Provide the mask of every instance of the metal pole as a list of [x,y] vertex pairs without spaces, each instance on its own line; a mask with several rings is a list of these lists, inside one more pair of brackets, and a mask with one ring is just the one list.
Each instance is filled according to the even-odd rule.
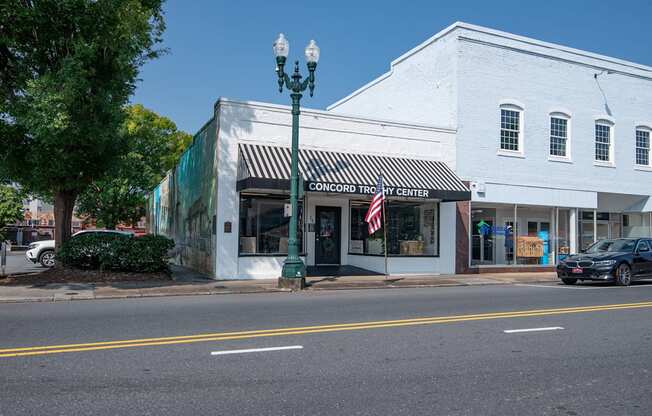
[[513,238],[513,264],[516,265],[518,264],[518,259],[517,261],[518,253],[518,228],[517,208],[517,204],[514,204],[514,220],[513,225],[514,223]]
[[291,93],[292,103],[292,135],[291,158],[291,188],[290,192],[291,216],[289,225],[288,254],[283,266],[282,273],[283,278],[305,278],[305,266],[299,255],[299,248],[297,236],[298,220],[298,153],[299,131],[300,100],[303,95],[297,92]]
[[388,252],[387,248],[388,244],[387,233],[387,223],[386,219],[385,200],[383,196],[382,209],[383,220],[384,238],[384,260],[385,274],[385,278],[387,279],[389,275],[388,270]]
[[577,208],[570,208],[569,215],[569,233],[568,237],[569,243],[569,254],[576,254],[578,250],[577,251],[578,241],[578,213]]
[[594,209],[593,212],[593,242],[594,244],[597,240],[597,210]]
[[552,250],[553,254],[552,259],[552,264],[557,264],[558,251],[559,241],[559,207],[553,207],[554,233],[554,238],[550,236],[548,237],[552,242]]

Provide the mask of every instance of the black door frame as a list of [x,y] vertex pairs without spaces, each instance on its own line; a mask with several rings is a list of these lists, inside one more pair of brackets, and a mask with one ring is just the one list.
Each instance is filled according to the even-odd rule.
[[[314,237],[315,241],[315,265],[341,265],[341,255],[342,215],[342,208],[339,206],[317,205],[315,207],[315,216],[316,220]],[[323,210],[330,210],[336,212],[336,228],[335,232],[336,236],[335,239],[336,245],[337,261],[333,263],[320,263],[318,257],[318,243],[319,245],[318,236],[320,228],[320,218],[319,213]]]

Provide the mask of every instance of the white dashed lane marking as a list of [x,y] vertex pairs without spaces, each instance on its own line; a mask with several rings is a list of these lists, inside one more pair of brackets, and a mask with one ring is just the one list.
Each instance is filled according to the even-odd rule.
[[543,327],[539,328],[534,328],[520,329],[504,330],[503,332],[507,334],[518,333],[532,332],[549,331],[562,330],[565,328],[561,327]]
[[217,351],[211,352],[211,355],[215,356],[219,355],[242,354],[246,353],[265,352],[275,351],[288,350],[303,349],[303,346],[299,345],[292,346],[274,347],[263,348],[247,349],[231,350]]

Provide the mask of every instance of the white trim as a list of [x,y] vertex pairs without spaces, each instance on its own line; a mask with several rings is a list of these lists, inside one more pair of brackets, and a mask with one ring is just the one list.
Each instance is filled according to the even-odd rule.
[[[595,166],[606,167],[615,167],[615,118],[608,116],[599,116],[595,118],[593,133],[593,160]],[[595,152],[596,148],[595,146],[597,142],[596,139],[596,131],[595,127],[598,125],[607,126],[609,127],[609,160],[607,161],[597,160]]]
[[613,168],[617,168],[616,167],[615,163],[603,161],[594,160],[593,165],[597,167]]
[[[524,118],[525,107],[519,101],[511,99],[501,99],[499,106],[499,111],[500,119],[499,117],[498,145],[497,154],[503,156],[519,157],[524,158],[525,151],[524,140],[524,136],[525,116]],[[518,146],[518,150],[503,149],[501,146],[502,116],[502,110],[505,110],[517,112],[519,115]]]
[[[560,111],[550,111],[548,119],[548,160],[552,161],[572,163],[572,140],[571,142],[572,134],[572,117],[570,116],[570,112]],[[566,155],[562,156],[554,155],[550,154],[550,142],[552,135],[550,126],[552,118],[564,119],[567,121],[566,130]]]
[[549,155],[548,157],[548,161],[552,162],[563,163],[572,164],[574,163],[572,159],[568,157],[557,156]]
[[521,101],[514,99],[502,99],[498,101],[501,108],[511,109],[509,108],[512,107],[519,111],[524,111],[525,107],[525,106]]
[[554,107],[549,109],[548,113],[552,116],[556,114],[558,114],[564,116],[568,118],[572,118],[573,117],[573,113],[570,109],[563,107]]
[[[302,107],[301,112],[301,117],[311,116],[320,117],[326,119],[332,119],[348,121],[364,124],[371,124],[392,127],[406,127],[433,131],[453,133],[457,132],[456,128],[438,126],[424,123],[400,121],[398,120],[378,119],[355,115],[340,114],[327,111]],[[230,99],[225,97],[221,97],[214,103],[214,108],[217,112],[218,107],[226,105],[240,107],[245,107],[263,110],[283,112],[291,112],[291,106],[252,101]]]
[[[634,163],[635,169],[640,170],[652,170],[652,129],[646,125],[638,125],[635,127],[634,144],[635,144],[634,151]],[[648,164],[646,165],[637,163],[637,152],[638,148],[637,141],[637,136],[639,131],[648,133]]]
[[518,151],[513,151],[502,149],[499,148],[496,153],[499,156],[509,157],[525,159],[526,157],[522,152]]
[[609,124],[609,122],[612,126],[615,125],[616,121],[614,117],[604,114],[600,115],[594,115],[593,118],[595,123],[599,123],[602,122],[602,124]]

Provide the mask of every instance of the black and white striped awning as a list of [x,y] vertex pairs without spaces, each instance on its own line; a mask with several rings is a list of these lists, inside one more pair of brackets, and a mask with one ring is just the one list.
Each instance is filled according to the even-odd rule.
[[[437,199],[451,201],[470,200],[470,193],[468,188],[445,163],[436,161],[347,153],[313,150],[303,148],[299,150],[299,170],[303,178],[305,190],[309,192],[322,192],[352,194],[373,194],[378,177],[382,172],[386,195],[399,197]],[[273,146],[250,144],[239,144],[238,190],[251,189],[274,189],[289,190],[291,155],[290,148]]]

